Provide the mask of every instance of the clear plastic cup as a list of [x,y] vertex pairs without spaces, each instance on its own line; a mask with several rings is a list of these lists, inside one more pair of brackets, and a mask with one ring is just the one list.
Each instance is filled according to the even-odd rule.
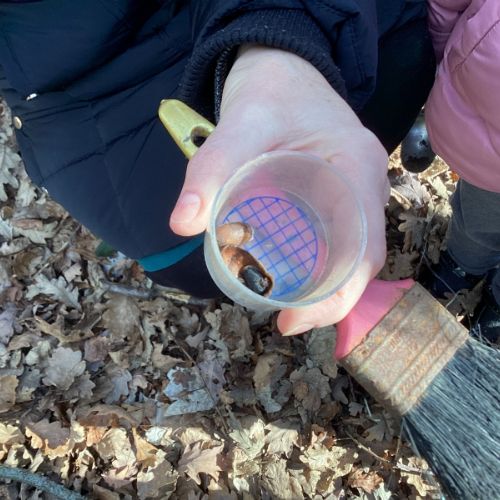
[[[276,151],[264,154],[244,165],[225,183],[216,196],[204,242],[204,250],[207,267],[213,279],[222,292],[239,304],[254,310],[273,310],[305,306],[321,301],[334,294],[352,277],[365,252],[367,237],[366,220],[363,208],[346,178],[338,172],[333,165],[312,155],[296,152]],[[216,237],[216,227],[229,222],[243,222],[252,226],[253,238],[241,246],[261,263],[275,281],[270,296],[264,297],[247,288],[228,268],[222,257]]]

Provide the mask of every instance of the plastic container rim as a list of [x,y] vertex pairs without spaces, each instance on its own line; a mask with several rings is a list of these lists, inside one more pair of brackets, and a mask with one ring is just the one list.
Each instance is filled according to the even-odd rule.
[[[212,206],[207,233],[204,244],[206,245],[208,239],[217,263],[222,269],[226,268],[215,237],[211,236],[215,234],[216,226],[216,217],[215,210],[228,190],[231,190],[236,183],[236,177],[240,177],[263,162],[284,156],[291,156],[321,163],[324,167],[330,169],[334,175],[338,177],[350,192],[360,216],[361,228],[361,240],[358,253],[350,270],[338,286],[330,291],[311,299],[295,301],[282,301],[261,296],[250,290],[233,276],[234,286],[244,294],[251,294],[254,301],[261,302],[264,309],[288,309],[308,306],[322,301],[332,296],[348,282],[358,268],[365,253],[367,245],[367,223],[364,209],[350,182],[342,173],[338,171],[332,163],[312,154],[293,151],[278,150],[264,153],[245,163],[229,178],[217,193]],[[213,276],[214,280],[217,284],[217,279]]]

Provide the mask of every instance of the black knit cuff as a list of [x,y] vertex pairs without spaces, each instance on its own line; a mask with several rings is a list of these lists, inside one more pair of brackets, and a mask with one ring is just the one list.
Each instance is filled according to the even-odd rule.
[[323,75],[334,89],[344,98],[347,94],[344,81],[331,55],[331,44],[313,20],[301,10],[287,10],[269,9],[245,13],[225,26],[221,26],[217,32],[197,44],[184,74],[177,96],[208,118],[214,120],[227,73],[236,49],[243,44],[256,44],[286,50],[296,54],[313,64]]

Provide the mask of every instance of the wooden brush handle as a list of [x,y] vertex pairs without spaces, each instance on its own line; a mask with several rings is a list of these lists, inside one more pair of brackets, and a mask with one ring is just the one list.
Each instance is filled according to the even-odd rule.
[[[347,371],[373,396],[385,406],[400,415],[404,415],[422,396],[431,382],[468,338],[468,331],[435,299],[422,286],[410,280],[399,282],[373,282],[348,317],[337,325],[338,341],[340,346],[336,353],[342,354],[338,358]],[[351,350],[353,343],[357,345]]]

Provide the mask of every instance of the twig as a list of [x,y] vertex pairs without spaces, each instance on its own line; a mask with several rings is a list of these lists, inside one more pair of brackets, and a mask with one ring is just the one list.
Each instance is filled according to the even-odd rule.
[[152,290],[142,289],[127,285],[109,282],[105,281],[100,281],[106,291],[110,293],[136,298],[143,300],[149,300],[153,298]]
[[394,487],[393,485],[393,481],[395,480],[394,468],[397,467],[398,460],[401,449],[402,438],[403,426],[401,426],[399,431],[396,449],[394,454],[392,471],[391,472],[389,479],[387,483],[387,488],[390,489]]
[[391,461],[383,458],[378,455],[371,450],[367,447],[363,445],[360,441],[353,437],[350,433],[346,431],[346,433],[352,441],[354,441],[358,447],[372,456],[381,462],[391,464]]
[[426,470],[416,467],[397,463],[393,464],[391,460],[384,459],[375,453],[355,438],[348,432],[346,430],[346,433],[353,442],[361,449],[378,460],[384,463],[391,465],[391,469],[395,469],[400,470],[404,472],[417,474],[424,475],[428,475],[433,478],[431,471]]
[[0,465],[0,479],[8,479],[27,484],[52,495],[61,500],[85,500],[85,497],[55,482],[50,480],[45,477],[28,471],[23,469],[9,467],[4,465]]
[[203,307],[207,307],[213,304],[213,299],[200,299],[191,296],[181,291],[178,291],[174,289],[166,288],[155,285],[150,289],[134,287],[134,286],[110,282],[102,279],[101,283],[107,292],[135,298],[142,300],[151,300],[157,297],[163,296],[174,301],[180,302],[184,304]]

